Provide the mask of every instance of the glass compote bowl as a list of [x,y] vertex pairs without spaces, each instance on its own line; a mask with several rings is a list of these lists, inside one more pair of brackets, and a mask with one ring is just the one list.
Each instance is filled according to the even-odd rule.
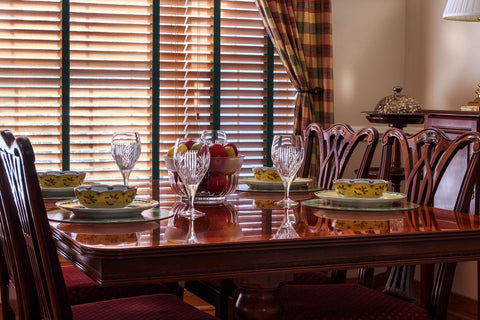
[[284,194],[284,199],[278,202],[278,205],[286,207],[291,207],[296,205],[299,203],[289,198],[290,186],[302,163],[304,158],[304,151],[303,140],[300,135],[276,135],[274,137],[271,149],[271,153],[272,161],[283,181],[285,193]]
[[129,178],[130,174],[134,167],[140,155],[141,151],[141,146],[140,137],[138,132],[115,132],[113,135],[111,145],[111,150],[112,156],[115,161],[121,172],[123,177],[124,185],[128,185]]
[[223,145],[227,143],[227,139],[226,132],[223,130],[204,130],[201,135],[201,139],[208,144],[215,144],[215,143]]
[[[174,166],[187,192],[189,208],[180,214],[189,217],[190,223],[189,233],[187,236],[187,243],[197,243],[198,241],[195,234],[193,221],[196,218],[204,215],[204,213],[195,209],[194,204],[195,195],[202,179],[205,175],[210,165],[210,155],[208,146],[200,139],[191,139],[179,138],[176,142],[173,156]],[[187,145],[192,143],[193,143],[188,150]]]

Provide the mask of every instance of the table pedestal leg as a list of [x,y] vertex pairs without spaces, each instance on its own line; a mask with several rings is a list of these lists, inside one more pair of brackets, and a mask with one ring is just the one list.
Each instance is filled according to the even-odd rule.
[[282,318],[282,307],[280,302],[279,289],[282,283],[284,283],[292,279],[292,275],[269,275],[267,276],[256,276],[241,278],[236,278],[235,282],[239,289],[240,293],[235,306],[235,318],[241,320],[278,320]]

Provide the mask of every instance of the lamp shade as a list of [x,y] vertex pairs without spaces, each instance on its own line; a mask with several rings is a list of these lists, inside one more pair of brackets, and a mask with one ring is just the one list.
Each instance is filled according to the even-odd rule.
[[443,14],[443,18],[448,20],[467,21],[480,21],[480,0],[448,0]]

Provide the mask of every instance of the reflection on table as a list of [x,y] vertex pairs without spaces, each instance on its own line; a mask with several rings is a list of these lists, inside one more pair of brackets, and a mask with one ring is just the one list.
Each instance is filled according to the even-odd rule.
[[[261,193],[244,192],[228,196],[227,202],[219,204],[199,204],[196,208],[205,212],[205,216],[194,220],[200,244],[185,244],[184,240],[189,226],[187,219],[177,214],[185,209],[186,204],[172,198],[161,199],[160,207],[173,215],[170,219],[136,224],[117,224],[112,227],[85,224],[52,222],[52,229],[59,253],[102,285],[111,285],[152,281],[170,281],[191,280],[216,277],[234,277],[242,292],[261,289],[270,294],[294,272],[406,264],[436,263],[442,261],[464,261],[480,259],[480,217],[421,206],[415,209],[383,212],[379,211],[370,212],[314,208],[301,205],[288,211],[297,237],[281,239],[275,236],[281,225],[284,217],[284,209],[275,205],[275,201],[282,199],[282,193]],[[315,198],[313,193],[291,194],[297,200]],[[115,228],[124,236],[113,240],[115,235],[109,236]]]

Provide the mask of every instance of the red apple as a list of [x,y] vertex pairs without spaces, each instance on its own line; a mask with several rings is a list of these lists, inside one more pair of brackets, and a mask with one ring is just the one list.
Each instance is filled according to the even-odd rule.
[[210,165],[209,169],[214,172],[221,171],[223,169],[227,156],[228,158],[228,154],[226,150],[222,145],[218,144],[212,144],[214,145],[210,145],[209,149],[210,153]]
[[189,140],[184,143],[189,151],[191,148],[191,147],[196,143],[192,140]]
[[207,150],[209,150],[207,145],[202,145],[199,150],[198,153],[198,155],[202,155],[207,153]]
[[210,145],[209,149],[211,158],[218,157],[226,157],[228,156],[227,152],[223,146],[219,144],[212,144],[214,145]]
[[235,156],[238,156],[238,150],[237,146],[233,143],[227,143],[227,144],[223,146],[225,147],[229,147],[233,148],[233,149],[235,152]]
[[207,173],[207,174],[202,184],[205,191],[210,193],[219,194],[225,191],[228,186],[228,180],[226,175],[222,173]]

